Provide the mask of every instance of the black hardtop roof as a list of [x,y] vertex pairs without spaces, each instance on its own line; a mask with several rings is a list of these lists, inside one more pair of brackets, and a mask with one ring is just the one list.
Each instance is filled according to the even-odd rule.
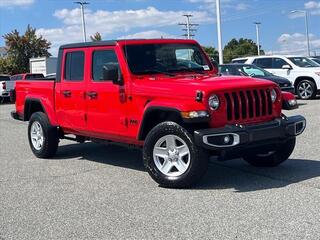
[[161,38],[157,39],[121,39],[115,40],[97,41],[88,42],[74,43],[62,45],[61,44],[60,49],[76,48],[80,48],[96,46],[114,46],[119,42],[128,41],[128,42],[145,40],[148,41],[157,41],[162,40],[166,41],[171,40],[179,40],[179,41],[183,40],[188,41],[184,39],[164,39]]
[[62,45],[61,44],[60,49],[77,48],[87,47],[94,46],[112,46],[116,45],[117,41],[118,40],[110,40],[106,41],[94,41],[90,42],[74,43]]

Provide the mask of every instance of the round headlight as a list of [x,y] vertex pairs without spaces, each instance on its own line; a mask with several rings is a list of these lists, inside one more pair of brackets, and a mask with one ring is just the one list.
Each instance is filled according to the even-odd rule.
[[211,109],[213,110],[217,110],[220,104],[220,103],[219,99],[217,95],[211,95],[209,98],[208,102]]
[[272,89],[271,92],[271,98],[273,104],[276,100],[277,98],[277,93],[275,89]]

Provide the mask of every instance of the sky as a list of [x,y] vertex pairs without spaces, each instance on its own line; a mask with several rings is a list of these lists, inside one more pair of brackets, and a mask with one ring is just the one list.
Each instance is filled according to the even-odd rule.
[[[100,32],[104,40],[124,38],[155,38],[159,37],[170,38],[183,38],[182,27],[177,23],[185,23],[186,19],[182,14],[192,14],[191,22],[199,24],[194,38],[205,46],[213,46],[217,48],[217,34],[215,0],[87,0],[90,4],[86,5],[85,18],[88,38],[96,32]],[[292,10],[306,10],[308,14],[309,34],[312,54],[316,53],[320,56],[320,0],[313,1],[297,0],[221,0],[222,40],[224,45],[233,38],[249,38],[256,41],[256,32],[254,22],[261,22],[260,31],[260,43],[267,54],[306,54],[305,25],[303,13],[291,13]],[[49,40],[52,44],[51,53],[56,57],[58,48],[62,44],[83,41],[80,8],[73,0],[0,0],[0,36],[16,29],[23,34],[28,24],[37,29],[37,34]],[[4,39],[0,37],[0,47],[4,45]]]

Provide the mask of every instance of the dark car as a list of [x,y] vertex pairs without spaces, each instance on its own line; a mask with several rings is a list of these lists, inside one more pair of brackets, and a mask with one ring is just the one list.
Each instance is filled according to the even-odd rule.
[[290,92],[294,94],[295,92],[291,82],[287,79],[282,77],[276,76],[265,70],[252,64],[244,64],[234,63],[232,64],[224,64],[219,66],[219,70],[222,76],[223,75],[227,75],[246,76],[250,76],[256,78],[269,80],[274,82],[278,84],[280,87],[282,91]]

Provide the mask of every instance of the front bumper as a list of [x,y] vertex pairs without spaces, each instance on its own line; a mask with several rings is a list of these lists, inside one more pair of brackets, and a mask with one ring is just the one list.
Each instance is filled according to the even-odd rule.
[[292,85],[291,87],[281,87],[281,91],[289,92],[293,94],[295,94],[295,89]]
[[198,146],[211,150],[220,152],[221,151],[238,150],[245,149],[248,147],[253,147],[274,144],[276,144],[289,138],[291,138],[301,134],[304,130],[306,126],[306,119],[299,115],[297,116],[287,117],[283,116],[283,117],[266,123],[251,125],[228,125],[224,128],[212,129],[202,129],[194,132],[195,142]]
[[0,97],[10,97],[10,95],[9,91],[2,91],[0,95]]

